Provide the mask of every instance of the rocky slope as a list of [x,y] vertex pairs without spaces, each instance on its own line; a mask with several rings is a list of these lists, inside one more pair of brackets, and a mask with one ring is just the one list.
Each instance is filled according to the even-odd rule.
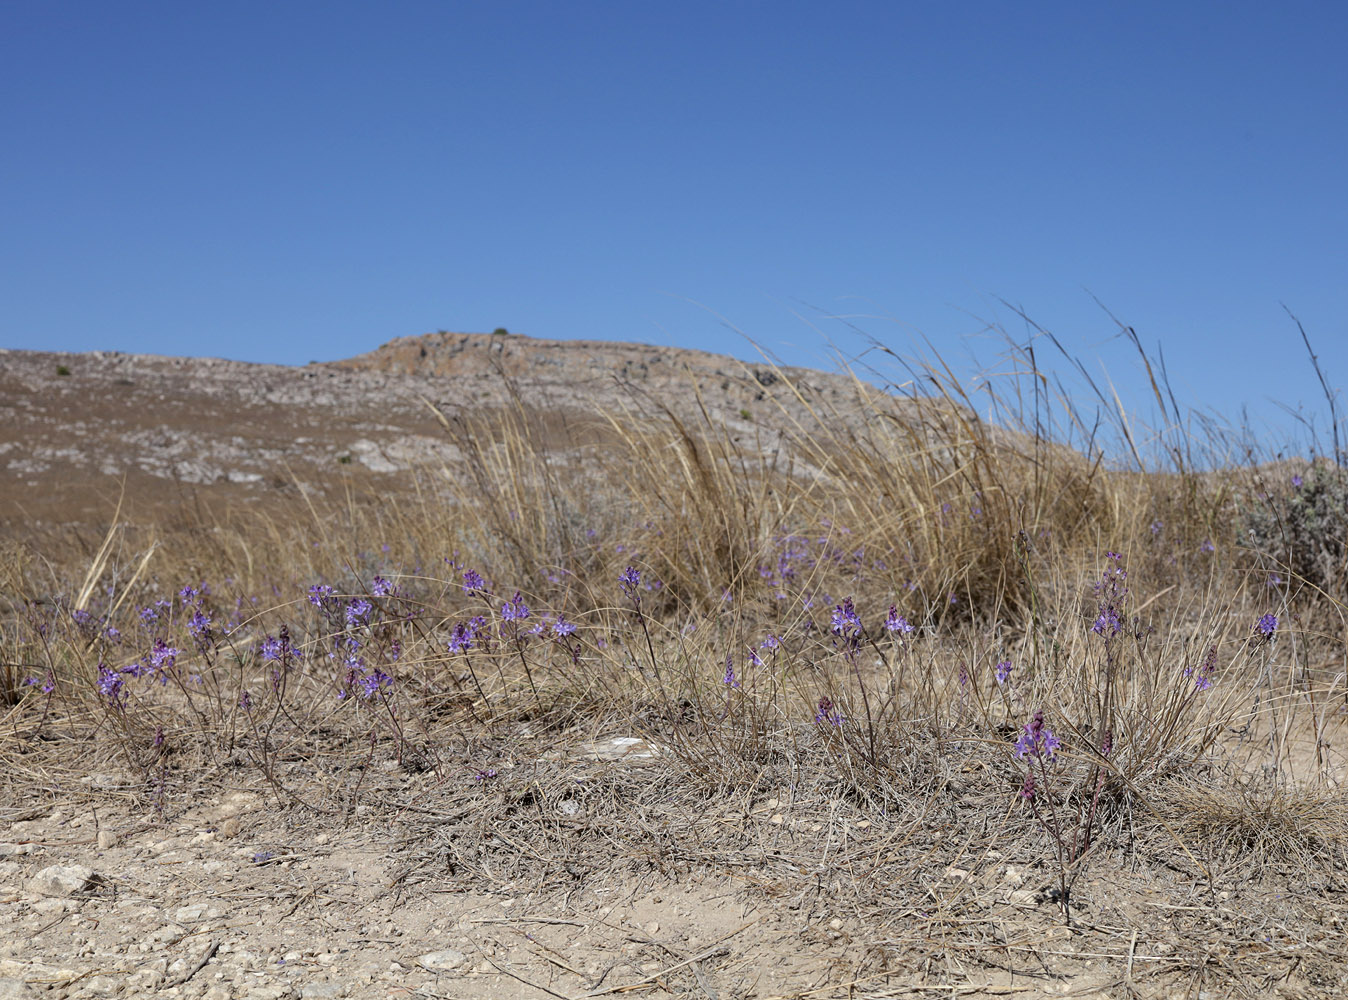
[[811,409],[842,413],[842,419],[859,419],[858,395],[875,393],[846,375],[745,364],[729,357],[688,350],[606,342],[442,333],[400,338],[359,357],[298,367],[99,351],[80,354],[0,350],[0,516],[13,527],[107,519],[124,489],[126,509],[144,511],[208,496],[231,503],[257,504],[307,491],[330,494],[352,487],[399,490],[411,470],[438,472],[461,457],[442,426],[441,416],[489,419],[505,407],[523,407],[556,427],[600,426],[600,410],[627,421],[668,412],[695,426],[710,424],[765,449],[780,446],[779,428],[813,420]]

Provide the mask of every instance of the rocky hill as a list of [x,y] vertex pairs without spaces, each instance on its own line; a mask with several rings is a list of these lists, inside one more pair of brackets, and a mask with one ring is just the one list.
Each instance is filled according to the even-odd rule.
[[560,341],[508,335],[438,333],[397,339],[358,357],[297,367],[101,351],[77,354],[0,349],[0,516],[10,530],[108,519],[124,490],[126,510],[181,509],[204,498],[238,504],[263,504],[307,491],[335,496],[350,488],[395,491],[410,483],[409,471],[439,472],[461,459],[441,419],[490,420],[508,408],[528,410],[555,427],[603,429],[602,411],[622,422],[672,414],[694,427],[711,426],[754,448],[780,448],[782,428],[810,424],[824,411],[841,420],[862,420],[861,398],[879,395],[847,375],[746,364],[730,357],[683,349],[594,341]]

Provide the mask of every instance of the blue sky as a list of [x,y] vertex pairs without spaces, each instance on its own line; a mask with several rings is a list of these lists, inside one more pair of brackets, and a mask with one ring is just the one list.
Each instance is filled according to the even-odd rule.
[[903,354],[929,344],[965,373],[997,362],[990,322],[1023,339],[1026,328],[1002,299],[1021,308],[1140,403],[1140,370],[1097,298],[1150,347],[1160,342],[1179,397],[1232,416],[1247,402],[1255,422],[1286,420],[1268,398],[1323,411],[1316,382],[1283,302],[1303,320],[1335,384],[1348,384],[1348,61],[1348,8],[1332,4],[988,3],[82,3],[8,2],[0,13],[0,191],[0,346],[68,350],[111,349],[296,363],[358,354],[398,335],[501,327],[541,337],[635,340],[755,356],[749,338],[791,363],[821,366],[866,350],[865,333]]

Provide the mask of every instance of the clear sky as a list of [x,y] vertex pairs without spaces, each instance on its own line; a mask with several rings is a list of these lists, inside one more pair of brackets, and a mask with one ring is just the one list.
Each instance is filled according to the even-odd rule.
[[111,349],[295,363],[354,355],[399,335],[502,327],[540,337],[636,340],[754,356],[748,337],[793,364],[827,366],[833,349],[852,357],[867,347],[853,325],[903,354],[928,341],[963,372],[996,360],[998,341],[979,332],[997,321],[1022,340],[1027,330],[1002,300],[1023,308],[1098,374],[1102,362],[1127,394],[1136,394],[1139,370],[1096,297],[1150,347],[1160,343],[1180,398],[1231,415],[1248,402],[1256,419],[1282,419],[1267,398],[1324,410],[1286,303],[1303,321],[1336,385],[1348,382],[1348,6],[1325,3],[692,2],[80,2],[8,0],[0,14],[0,346],[68,350]]

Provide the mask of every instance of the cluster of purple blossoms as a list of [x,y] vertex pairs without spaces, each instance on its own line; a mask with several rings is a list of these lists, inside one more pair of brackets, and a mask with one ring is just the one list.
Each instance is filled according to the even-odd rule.
[[145,674],[157,674],[161,684],[167,684],[167,674],[176,667],[176,660],[181,651],[175,647],[169,646],[165,640],[161,638],[156,640],[150,651],[141,662],[126,670],[134,676],[141,676]]
[[279,662],[286,666],[292,660],[303,659],[302,651],[297,647],[293,646],[287,626],[283,624],[280,629],[278,636],[268,635],[259,646],[259,651],[264,662]]
[[1038,758],[1051,760],[1055,757],[1057,750],[1061,747],[1061,743],[1045,725],[1042,709],[1035,712],[1031,722],[1026,724],[1023,732],[1016,744],[1016,756],[1022,759],[1028,755]]
[[1107,565],[1092,588],[1098,602],[1098,615],[1090,630],[1108,641],[1121,632],[1124,624],[1123,607],[1128,591],[1126,584],[1127,572],[1122,566],[1122,555],[1109,550],[1106,554]]
[[1000,685],[1005,685],[1011,674],[1013,666],[1011,660],[1007,660],[996,663],[995,672],[995,676],[996,682]]
[[1213,686],[1212,676],[1215,672],[1217,664],[1217,649],[1215,645],[1210,647],[1202,663],[1195,673],[1194,667],[1187,667],[1184,672],[1186,677],[1193,676],[1196,691],[1206,691]]
[[467,593],[487,593],[487,587],[483,578],[475,571],[470,569],[463,572],[462,576],[463,580],[463,590]]
[[526,631],[531,635],[542,635],[546,632],[550,632],[553,638],[558,639],[564,638],[574,633],[577,629],[576,625],[565,620],[564,616],[558,614],[555,618],[551,615],[545,615]]
[[202,606],[198,605],[194,608],[192,616],[188,624],[189,631],[197,647],[203,652],[207,652],[214,647],[214,635],[211,617]]
[[344,608],[344,619],[348,628],[358,628],[366,625],[373,608],[371,602],[363,598],[355,598]]
[[124,708],[127,695],[122,671],[111,668],[100,662],[97,684],[98,689],[108,701],[111,707],[118,708]]
[[359,679],[359,684],[363,697],[368,700],[380,691],[392,686],[392,678],[376,668]]
[[818,700],[815,718],[815,724],[826,724],[837,728],[842,726],[845,720],[845,716],[827,696],[823,696]]
[[139,621],[144,628],[152,630],[156,626],[171,612],[171,606],[168,601],[161,600],[152,605],[142,607],[138,613]]
[[480,630],[484,628],[486,624],[485,618],[481,616],[476,616],[466,623],[456,623],[447,644],[448,651],[452,653],[465,652],[472,649]]
[[310,604],[316,607],[321,608],[325,607],[326,603],[334,594],[334,590],[331,586],[322,584],[317,584],[310,587],[308,591],[308,600]]
[[776,635],[770,634],[761,643],[760,648],[774,651],[780,647],[780,640]]
[[1020,798],[1027,801],[1031,801],[1035,798],[1036,792],[1035,782],[1032,771],[1027,771],[1019,795]]
[[913,632],[914,628],[904,616],[899,613],[895,605],[890,605],[888,616],[884,624],[885,629],[891,633],[897,633],[908,634]]
[[394,586],[382,577],[375,575],[372,580],[370,590],[373,596],[381,597],[394,596],[395,592]]
[[859,642],[863,629],[862,623],[854,607],[852,599],[848,597],[832,611],[830,630],[833,634],[853,643]]
[[1272,640],[1279,626],[1279,621],[1277,617],[1270,613],[1262,616],[1255,625],[1255,632],[1266,640]]
[[619,575],[619,586],[627,596],[635,601],[640,599],[637,592],[641,582],[641,573],[634,567],[630,565]]
[[510,601],[505,602],[501,609],[501,616],[504,621],[521,621],[531,617],[531,611],[523,601],[521,592],[517,590]]
[[42,693],[51,693],[55,687],[55,681],[53,672],[49,669],[46,673],[45,677],[45,681],[38,677],[30,677],[25,680],[24,686],[37,686],[41,684],[40,689]]
[[728,653],[725,662],[725,670],[723,678],[723,684],[731,688],[741,688],[741,681],[736,677],[732,654]]

